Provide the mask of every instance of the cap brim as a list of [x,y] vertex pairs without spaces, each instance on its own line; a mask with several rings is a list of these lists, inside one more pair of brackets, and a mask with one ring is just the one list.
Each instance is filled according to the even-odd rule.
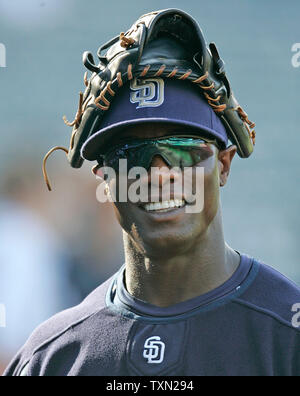
[[[119,131],[118,137],[121,137],[122,131],[126,127],[149,123],[158,123],[167,124],[192,128],[193,132],[200,135],[204,138],[213,139],[217,139],[225,148],[227,143],[224,139],[224,136],[216,131],[200,124],[183,120],[164,118],[141,118],[139,119],[127,120],[110,125],[100,130],[94,134],[86,141],[81,150],[81,156],[85,159],[91,161],[97,160],[101,154],[105,153],[105,146],[113,144],[113,139]],[[175,131],[174,134],[183,134],[183,131]],[[192,131],[184,131],[184,134],[190,134]],[[141,136],[143,132],[141,129]]]

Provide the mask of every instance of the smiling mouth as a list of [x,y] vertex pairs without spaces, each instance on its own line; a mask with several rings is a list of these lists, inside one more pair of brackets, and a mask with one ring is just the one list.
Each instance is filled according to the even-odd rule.
[[181,199],[173,199],[175,200],[164,201],[162,202],[148,203],[142,206],[143,209],[148,212],[165,212],[170,211],[184,207],[186,205],[186,201]]

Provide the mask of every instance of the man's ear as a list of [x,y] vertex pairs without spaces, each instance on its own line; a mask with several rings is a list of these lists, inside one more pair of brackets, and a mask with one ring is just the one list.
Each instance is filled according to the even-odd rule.
[[232,145],[226,149],[219,152],[218,157],[219,164],[219,168],[220,186],[224,186],[226,183],[230,172],[231,164],[232,160],[235,155],[237,151],[237,147],[234,145]]

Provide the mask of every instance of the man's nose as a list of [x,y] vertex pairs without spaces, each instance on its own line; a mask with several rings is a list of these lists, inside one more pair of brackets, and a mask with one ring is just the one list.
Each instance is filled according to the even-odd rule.
[[155,168],[153,167],[160,168],[165,168],[163,167],[169,168],[169,166],[165,160],[161,155],[157,154],[152,158],[149,171],[150,170],[151,172],[151,168]]
[[171,184],[175,183],[176,180],[178,176],[178,172],[174,171],[171,171],[172,167],[170,167],[164,158],[160,155],[155,155],[152,160],[148,172],[148,184],[153,184],[158,186],[161,187],[167,183],[170,182]]

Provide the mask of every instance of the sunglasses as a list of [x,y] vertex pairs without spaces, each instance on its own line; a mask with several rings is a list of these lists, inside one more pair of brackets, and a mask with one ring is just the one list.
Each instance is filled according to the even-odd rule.
[[192,166],[211,157],[214,153],[209,144],[212,144],[221,149],[219,143],[215,140],[209,140],[197,137],[189,136],[171,136],[154,139],[132,139],[121,142],[108,149],[106,153],[101,155],[98,161],[101,166],[107,166],[112,168],[116,171],[118,171],[120,159],[126,159],[128,169],[135,167],[143,167],[148,171],[154,156],[158,155],[162,157],[168,166],[183,168]]

